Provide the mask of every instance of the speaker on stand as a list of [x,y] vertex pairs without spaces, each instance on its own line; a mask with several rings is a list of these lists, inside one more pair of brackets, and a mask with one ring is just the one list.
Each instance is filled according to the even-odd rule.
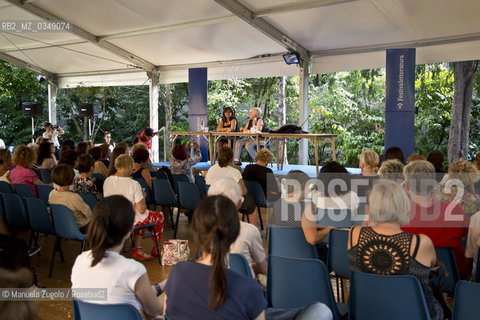
[[42,115],[42,104],[41,104],[37,102],[23,102],[22,105],[22,114],[31,116],[32,130],[32,142],[36,142],[34,140],[35,129],[34,120],[34,116],[41,115]]
[[81,103],[78,108],[79,112],[79,115],[84,117],[84,121],[88,121],[87,120],[88,117],[89,136],[90,138],[91,136],[91,117],[95,116],[94,115],[94,108],[92,103]]

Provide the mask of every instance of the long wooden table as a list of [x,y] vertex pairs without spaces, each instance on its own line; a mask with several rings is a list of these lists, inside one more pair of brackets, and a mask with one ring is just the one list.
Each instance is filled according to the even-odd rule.
[[[299,134],[269,133],[261,132],[257,133],[243,132],[227,132],[211,131],[207,132],[171,132],[172,142],[179,136],[203,136],[207,139],[209,146],[209,154],[212,167],[215,163],[216,143],[219,138],[223,136],[232,138],[245,136],[250,137],[255,140],[258,152],[260,145],[260,139],[265,139],[264,147],[271,139],[282,140],[284,148],[285,139],[293,138],[294,139],[308,139],[308,141],[312,142],[314,146],[315,160],[317,176],[319,171],[318,156],[318,143],[331,143],[332,147],[332,156],[333,160],[336,160],[335,149],[335,138],[339,135],[333,134],[326,134],[304,133]],[[277,161],[277,168],[279,164],[283,165],[283,158],[284,152],[282,147],[281,157],[281,161]],[[213,141],[213,147],[211,146]]]

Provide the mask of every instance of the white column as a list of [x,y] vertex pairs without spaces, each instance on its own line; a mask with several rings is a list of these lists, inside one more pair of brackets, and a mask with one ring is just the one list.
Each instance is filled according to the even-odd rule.
[[48,116],[49,122],[53,124],[53,125],[57,124],[57,112],[56,108],[57,94],[57,86],[49,82],[48,87]]
[[[159,72],[155,70],[154,72],[148,73],[150,79],[149,84],[149,116],[150,126],[154,132],[158,132],[159,128],[158,124],[159,94]],[[152,138],[152,142],[151,157],[153,162],[159,162],[159,139],[157,134]]]
[[[309,101],[308,97],[309,91],[309,62],[305,61],[301,61],[299,72],[299,125],[301,125],[303,130],[308,131],[309,125]],[[298,154],[299,158],[299,164],[304,165],[308,164],[308,139],[300,139],[299,144],[299,150]]]

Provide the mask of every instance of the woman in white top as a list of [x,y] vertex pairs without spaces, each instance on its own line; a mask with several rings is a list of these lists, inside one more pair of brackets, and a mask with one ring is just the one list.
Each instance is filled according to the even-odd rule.
[[131,259],[126,258],[119,254],[125,241],[129,238],[134,225],[135,217],[135,211],[130,201],[121,195],[114,195],[104,199],[95,206],[91,223],[88,232],[88,242],[92,249],[84,252],[78,256],[72,269],[71,280],[73,289],[86,288],[107,288],[106,300],[91,301],[94,303],[105,304],[127,303],[132,305],[140,311],[142,309],[145,314],[150,317],[156,317],[162,314],[163,306],[163,297],[158,298],[162,291],[158,284],[150,285],[150,281],[144,265]]
[[4,181],[5,182],[10,183],[10,171],[9,169],[11,165],[12,161],[12,157],[11,152],[7,149],[0,149],[0,181]]
[[[112,195],[122,195],[128,199],[134,205],[136,213],[135,218],[135,226],[139,226],[151,223],[155,223],[155,230],[158,243],[161,243],[164,221],[163,213],[148,210],[145,200],[146,193],[142,189],[139,183],[130,177],[133,171],[134,163],[133,159],[127,155],[121,155],[115,159],[115,165],[116,173],[105,180],[103,188],[105,197]],[[150,255],[146,253],[140,244],[146,231],[146,228],[139,228],[135,233],[135,247],[133,253],[133,258],[144,259],[149,259],[159,254],[154,246]],[[153,233],[151,239],[155,241]]]

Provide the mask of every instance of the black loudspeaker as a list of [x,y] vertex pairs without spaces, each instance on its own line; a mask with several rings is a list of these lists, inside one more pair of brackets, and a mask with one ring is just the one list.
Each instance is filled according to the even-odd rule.
[[93,104],[89,103],[83,103],[79,105],[79,115],[82,116],[86,117],[90,117],[94,115],[93,108]]
[[42,115],[42,106],[40,103],[34,102],[23,102],[22,105],[22,114],[31,116]]

